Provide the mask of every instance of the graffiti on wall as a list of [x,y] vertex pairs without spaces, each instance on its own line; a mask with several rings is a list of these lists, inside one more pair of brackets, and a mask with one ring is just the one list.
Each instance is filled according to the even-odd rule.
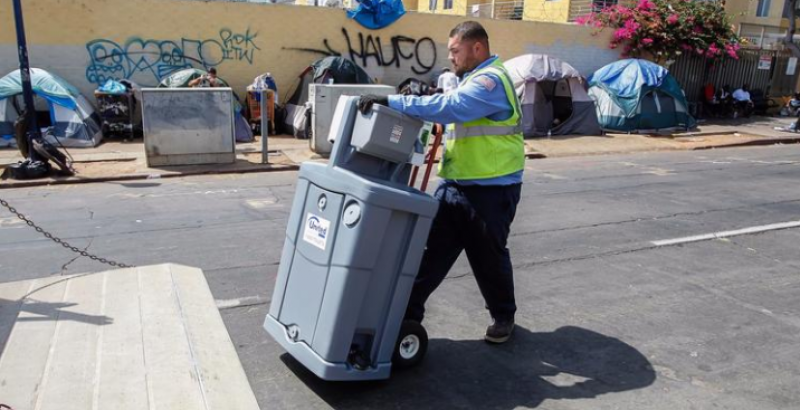
[[108,39],[97,39],[85,44],[90,58],[86,71],[86,79],[91,83],[100,85],[111,79],[130,79],[135,76],[141,81],[147,81],[151,78],[156,83],[173,72],[187,68],[199,68],[206,69],[217,66],[227,61],[243,62],[252,65],[256,51],[260,50],[255,41],[258,33],[252,33],[249,28],[242,33],[237,33],[229,29],[220,29],[218,38],[200,39],[182,38],[176,41],[168,40],[143,39],[138,37],[130,38],[123,45]]
[[412,71],[419,75],[430,72],[437,64],[437,50],[435,42],[429,36],[417,39],[401,35],[393,36],[387,41],[382,40],[380,36],[374,36],[370,34],[365,35],[359,32],[357,36],[353,36],[343,27],[341,31],[348,49],[343,53],[331,47],[328,39],[323,40],[324,49],[304,48],[284,48],[286,49],[319,54],[325,56],[346,56],[364,68],[368,68],[372,63],[379,67],[387,67],[392,66],[399,68],[404,64],[409,64]]

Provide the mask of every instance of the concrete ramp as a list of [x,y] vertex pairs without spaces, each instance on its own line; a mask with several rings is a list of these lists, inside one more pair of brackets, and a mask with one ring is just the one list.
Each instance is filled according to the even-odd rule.
[[78,409],[176,409],[184,410],[203,409],[259,409],[256,400],[201,270],[172,263],[65,277],[55,277],[0,284],[0,343],[4,343],[0,366],[0,402],[17,410]]

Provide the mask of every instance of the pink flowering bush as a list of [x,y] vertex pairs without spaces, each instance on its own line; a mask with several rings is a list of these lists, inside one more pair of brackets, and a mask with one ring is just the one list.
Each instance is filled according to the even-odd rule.
[[744,40],[737,35],[720,2],[681,0],[639,0],[635,7],[620,5],[607,7],[600,11],[577,19],[576,23],[594,28],[596,34],[605,29],[614,30],[609,47],[613,49],[622,48],[624,57],[651,58],[660,64],[672,60],[685,53],[692,53],[712,59],[728,57],[738,59],[738,52]]

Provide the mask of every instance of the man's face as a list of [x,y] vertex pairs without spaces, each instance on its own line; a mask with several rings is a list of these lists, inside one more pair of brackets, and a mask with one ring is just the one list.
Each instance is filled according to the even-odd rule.
[[216,79],[216,75],[215,73],[211,73],[211,71],[208,75],[211,80]]
[[475,41],[463,40],[458,36],[449,38],[448,45],[448,57],[453,67],[454,72],[458,77],[462,77],[466,73],[473,70],[482,62],[478,60],[478,51],[482,44]]

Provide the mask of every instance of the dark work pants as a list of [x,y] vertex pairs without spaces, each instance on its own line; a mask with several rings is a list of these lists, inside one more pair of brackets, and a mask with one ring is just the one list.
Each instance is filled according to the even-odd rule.
[[465,251],[477,283],[492,317],[498,320],[513,319],[516,309],[514,293],[513,271],[507,244],[511,224],[514,218],[521,191],[521,184],[506,186],[460,186],[453,183],[442,183],[434,193],[440,205],[432,226],[417,278],[414,284],[405,318],[422,322],[424,314],[424,305],[427,299],[441,283],[463,250]]

